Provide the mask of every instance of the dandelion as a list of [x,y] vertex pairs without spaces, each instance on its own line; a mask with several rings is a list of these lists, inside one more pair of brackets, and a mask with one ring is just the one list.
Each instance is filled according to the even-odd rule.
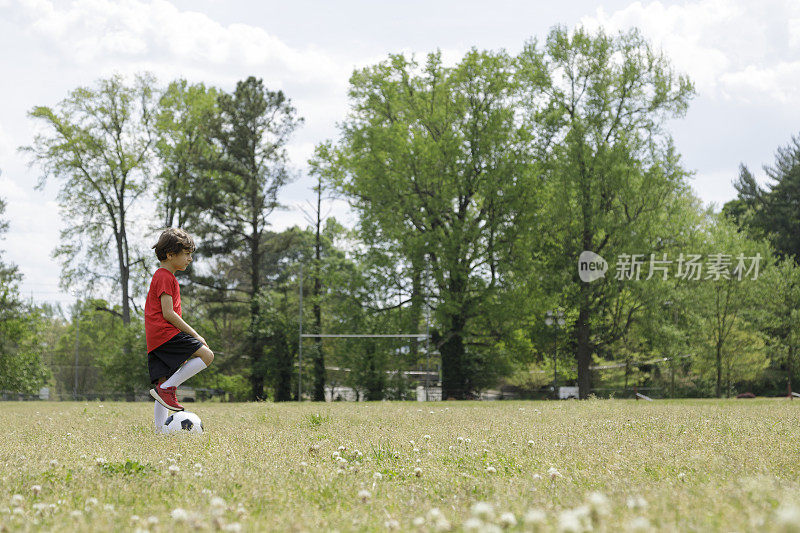
[[151,527],[153,527],[159,523],[159,519],[155,516],[149,516],[146,520],[147,525]]
[[199,471],[198,471],[194,473],[194,476],[197,477],[202,477],[203,475],[203,473]]
[[101,457],[96,457],[95,461],[97,465],[101,466],[106,464],[107,462],[105,458]]
[[347,448],[343,445],[341,445],[338,447],[338,451],[340,452],[344,452],[346,449]]
[[535,529],[545,525],[546,519],[546,514],[543,510],[539,509],[529,509],[523,517],[523,523],[528,526]]
[[413,472],[416,477],[421,477],[422,473],[422,469],[418,467],[416,467]]
[[460,444],[464,442],[464,438],[460,436],[457,438],[457,442]]
[[105,511],[109,513],[115,513],[115,508],[113,504],[105,504],[104,507],[104,511]]
[[506,512],[501,515],[499,519],[499,522],[502,527],[505,528],[513,527],[517,525],[517,521],[514,514],[510,512]]
[[246,509],[242,503],[238,503],[236,511],[237,515],[239,518],[243,518],[247,513]]
[[555,467],[551,467],[548,471],[547,473],[551,480],[555,480],[557,478],[562,478],[563,476]]
[[542,479],[541,475],[537,473],[536,473],[532,475],[532,480],[534,481],[538,481]]
[[680,472],[677,476],[677,479],[681,481],[685,481],[686,475],[684,472]]
[[633,510],[640,509],[646,509],[648,505],[647,501],[641,496],[634,497],[629,497],[626,502],[628,508]]
[[341,456],[339,451],[334,451],[332,454],[332,458],[335,459],[336,459]]
[[558,531],[564,533],[580,533],[591,530],[591,524],[589,510],[587,506],[582,506],[575,509],[566,510],[559,514],[558,521]]
[[488,473],[492,474],[497,472],[496,468],[490,465],[486,467],[485,471]]
[[596,525],[599,521],[601,517],[606,517],[609,513],[609,502],[607,497],[603,494],[599,492],[592,492],[587,499],[591,515],[592,522]]
[[194,466],[195,469],[202,469],[202,464],[198,463],[195,463]]
[[54,467],[58,466],[59,463],[58,462],[56,459],[52,459],[49,463],[51,467]]
[[528,440],[527,443],[529,447],[533,447],[535,443],[534,442],[533,440]]
[[31,492],[32,490],[33,494],[38,496],[40,493],[42,489],[43,488],[39,485],[34,485],[31,488]]
[[409,442],[412,447],[416,446],[415,445],[415,441],[414,440],[410,440]]
[[170,465],[168,469],[169,473],[174,476],[175,475],[176,475],[180,472],[180,468],[176,465]]
[[20,507],[22,506],[24,502],[24,498],[22,495],[18,494],[14,494],[11,499],[11,503],[12,507]]
[[393,530],[399,529],[400,526],[398,521],[395,519],[390,519],[384,522],[384,526],[388,529]]
[[189,516],[187,511],[181,508],[177,508],[172,510],[171,514],[172,519],[177,522],[184,522],[188,520]]
[[426,520],[422,517],[415,517],[412,521],[412,525],[419,528],[423,526]]
[[471,508],[471,514],[476,517],[480,519],[488,521],[492,521],[495,515],[494,510],[492,505],[486,502],[476,502]]
[[226,506],[226,502],[222,498],[218,497],[213,497],[210,502],[211,512],[213,515],[218,516],[223,514],[225,510]]
[[423,436],[423,439],[426,441],[430,441],[431,437],[429,434],[427,434]]
[[373,475],[373,479],[378,480],[378,481],[382,479],[383,476],[382,475],[380,472],[375,472]]
[[317,443],[313,444],[309,447],[309,453],[311,453],[313,454],[318,452],[320,448],[320,445]]
[[358,498],[363,502],[361,503],[365,503],[371,498],[371,494],[368,490],[364,489],[363,489],[358,492]]
[[48,508],[47,504],[39,502],[34,504],[33,503],[32,509],[38,514],[42,514]]
[[97,499],[98,498],[91,497],[86,500],[85,504],[85,508],[88,510],[95,506],[99,503]]
[[638,532],[646,532],[651,530],[651,526],[648,520],[644,517],[639,516],[633,519],[629,522],[627,526],[627,530],[633,533]]
[[479,531],[483,528],[484,524],[480,519],[475,517],[472,517],[463,522],[462,526],[465,531]]

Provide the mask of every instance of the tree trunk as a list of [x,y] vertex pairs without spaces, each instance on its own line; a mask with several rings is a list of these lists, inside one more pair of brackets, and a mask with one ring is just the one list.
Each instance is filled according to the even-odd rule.
[[[322,189],[321,180],[317,192],[317,214],[315,244],[315,260],[313,298],[313,311],[315,323],[315,332],[318,334],[322,333],[321,326],[321,307],[320,303],[321,285],[320,273],[321,255],[321,193]],[[313,401],[325,401],[324,388],[326,375],[325,368],[324,353],[322,347],[322,339],[318,337],[315,340],[315,349],[313,353]]]
[[576,351],[578,371],[578,376],[579,398],[584,399],[588,398],[591,388],[590,364],[592,348],[590,344],[590,338],[591,334],[589,320],[588,286],[583,284],[581,292],[583,296],[581,300],[578,319],[575,326],[576,330]]
[[450,327],[444,334],[444,341],[439,348],[442,364],[442,399],[448,399],[453,398],[459,400],[465,399],[470,391],[467,390],[467,383],[464,360],[465,351],[463,340],[463,330],[466,321],[460,313],[449,318]]
[[716,369],[717,371],[715,396],[720,399],[721,396],[722,369],[721,352],[721,345],[717,342],[716,349]]

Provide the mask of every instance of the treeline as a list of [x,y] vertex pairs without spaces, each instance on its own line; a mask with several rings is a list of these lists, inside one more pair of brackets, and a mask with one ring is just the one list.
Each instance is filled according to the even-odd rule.
[[[722,396],[746,390],[777,395],[791,385],[800,299],[797,208],[800,147],[795,139],[767,172],[776,184],[761,190],[745,166],[737,183],[739,197],[717,214],[694,197],[665,123],[684,114],[695,90],[636,30],[614,36],[555,27],[544,42],[528,41],[519,54],[472,49],[455,66],[445,66],[437,52],[421,63],[398,54],[352,73],[349,110],[335,139],[320,142],[308,166],[315,184],[308,228],[269,229],[280,215],[279,193],[295,175],[285,147],[302,120],[288,97],[251,76],[230,92],[178,79],[163,88],[145,74],[129,84],[117,76],[74,91],[56,107],[37,107],[30,112],[41,132],[25,150],[45,181],[57,181],[63,218],[70,222],[55,253],[62,263],[62,285],[84,294],[69,317],[18,303],[14,267],[3,267],[2,288],[15,301],[1,327],[18,332],[2,344],[5,372],[0,389],[33,389],[46,381],[69,392],[75,384],[60,373],[77,351],[87,389],[133,392],[147,387],[141,308],[150,274],[158,264],[146,246],[162,227],[182,226],[198,238],[196,260],[182,279],[185,316],[217,351],[219,363],[197,377],[197,385],[228,389],[236,399],[296,400],[299,388],[316,401],[324,398],[325,387],[350,386],[366,399],[407,398],[419,380],[402,371],[427,369],[430,348],[441,367],[442,397],[462,399],[503,383],[533,396],[553,385],[578,384],[581,396],[621,394],[636,387],[660,390],[661,396]],[[303,343],[303,384],[297,382],[300,279],[305,333],[431,333],[430,343],[392,339],[309,339]],[[324,215],[327,198],[346,198],[359,218],[352,231]],[[608,269],[601,278],[584,282],[583,252],[594,252]]]

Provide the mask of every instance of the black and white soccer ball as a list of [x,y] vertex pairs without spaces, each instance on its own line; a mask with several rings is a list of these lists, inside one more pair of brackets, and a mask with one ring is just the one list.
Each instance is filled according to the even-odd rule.
[[163,431],[166,433],[174,433],[185,432],[201,434],[203,433],[203,427],[201,419],[194,413],[185,411],[182,411],[171,414],[165,421]]

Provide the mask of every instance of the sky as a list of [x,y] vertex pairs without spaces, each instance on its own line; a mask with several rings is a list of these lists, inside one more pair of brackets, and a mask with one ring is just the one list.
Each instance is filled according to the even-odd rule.
[[[289,143],[288,154],[297,177],[278,197],[288,209],[273,213],[272,230],[308,224],[302,211],[314,197],[306,163],[316,144],[337,137],[337,123],[346,117],[348,80],[353,70],[385,59],[389,53],[415,54],[418,59],[440,48],[446,62],[454,63],[470,48],[518,52],[531,37],[543,41],[552,25],[600,29],[613,33],[637,26],[652,45],[664,51],[677,71],[687,74],[695,83],[697,93],[685,117],[668,124],[696,194],[707,204],[721,205],[736,196],[732,183],[742,162],[765,184],[763,166],[773,163],[775,150],[800,133],[800,1],[699,0],[682,2],[576,1],[390,1],[373,0],[349,1],[137,0],[0,0],[0,195],[8,204],[4,218],[11,224],[0,244],[4,261],[16,264],[24,277],[20,285],[23,297],[69,305],[76,297],[59,288],[60,264],[51,256],[66,221],[60,217],[57,198],[60,183],[49,181],[37,190],[41,174],[16,148],[31,144],[36,126],[27,114],[36,105],[56,106],[72,90],[117,73],[128,76],[147,70],[163,84],[180,77],[231,91],[237,81],[254,74],[271,90],[283,89],[305,121]],[[326,213],[352,226],[354,218],[343,201],[328,201]],[[156,235],[141,235],[142,241],[155,241]]]

